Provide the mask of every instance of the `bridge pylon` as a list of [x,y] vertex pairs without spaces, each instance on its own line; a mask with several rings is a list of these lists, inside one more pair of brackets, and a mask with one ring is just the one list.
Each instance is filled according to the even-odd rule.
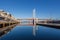
[[36,33],[37,29],[38,31],[38,26],[36,26],[36,22],[38,22],[38,19],[36,17],[36,9],[33,9],[33,26],[34,24],[33,29],[33,34],[35,37]]

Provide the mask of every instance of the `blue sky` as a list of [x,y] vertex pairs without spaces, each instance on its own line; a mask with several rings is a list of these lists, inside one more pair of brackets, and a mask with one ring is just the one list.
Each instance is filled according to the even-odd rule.
[[0,0],[0,9],[2,9],[6,11],[11,13],[11,14],[15,16],[13,17],[20,18],[32,18],[32,11],[35,7],[36,11],[36,17],[41,18],[50,18],[50,17],[58,19],[59,18],[60,20],[60,0]]

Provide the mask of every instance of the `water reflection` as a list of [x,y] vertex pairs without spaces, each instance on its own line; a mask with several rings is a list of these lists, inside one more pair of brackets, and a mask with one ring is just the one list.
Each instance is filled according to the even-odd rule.
[[43,26],[39,26],[39,28],[37,32],[36,31],[36,36],[34,38],[32,31],[33,27],[32,29],[32,26],[17,26],[14,28],[8,33],[2,37],[1,36],[0,40],[60,40],[60,30],[59,29],[49,28]]

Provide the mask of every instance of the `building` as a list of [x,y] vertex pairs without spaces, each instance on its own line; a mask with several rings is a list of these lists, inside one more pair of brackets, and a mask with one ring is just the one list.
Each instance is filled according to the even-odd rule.
[[3,11],[5,10],[0,10],[0,20],[9,21],[16,21],[18,19],[14,18],[14,16],[13,16],[8,12]]

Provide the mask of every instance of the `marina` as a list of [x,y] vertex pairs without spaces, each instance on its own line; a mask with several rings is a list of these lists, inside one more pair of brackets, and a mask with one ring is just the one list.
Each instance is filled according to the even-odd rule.
[[0,40],[60,40],[60,0],[0,0]]
[[56,28],[60,29],[60,23],[59,25],[60,21],[60,20],[56,20],[48,19],[43,19],[35,18],[35,9],[33,9],[33,18],[20,19],[17,19],[15,18],[10,14],[2,10],[1,12],[0,10],[0,16],[1,14],[0,21],[0,36],[3,34],[7,33],[9,31],[13,28],[18,25],[21,26],[32,26],[33,27],[33,31],[32,29],[33,33],[34,37],[36,34],[36,30],[38,30],[40,28],[36,26],[47,26],[48,28],[48,26],[52,28]]

